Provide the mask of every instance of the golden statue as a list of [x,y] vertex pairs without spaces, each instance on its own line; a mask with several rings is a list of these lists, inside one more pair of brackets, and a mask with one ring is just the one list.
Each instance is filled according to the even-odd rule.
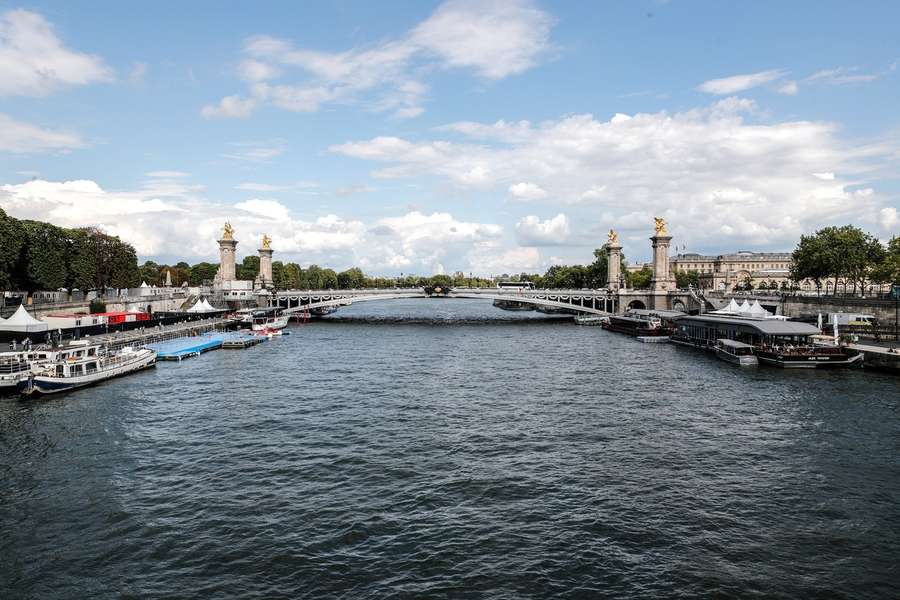
[[271,245],[270,245],[272,240],[265,234],[263,234],[262,241],[262,249],[267,250],[271,249]]
[[233,240],[233,236],[234,230],[230,223],[226,221],[224,225],[223,236],[222,240]]
[[656,235],[667,235],[666,222],[662,217],[654,217],[655,223],[655,227]]
[[614,245],[618,244],[618,237],[616,232],[612,229],[610,229],[608,236],[608,244],[610,245]]

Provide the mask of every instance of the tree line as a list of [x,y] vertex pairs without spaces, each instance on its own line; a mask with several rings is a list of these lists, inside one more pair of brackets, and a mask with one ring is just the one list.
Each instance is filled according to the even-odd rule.
[[92,227],[69,229],[38,221],[14,219],[0,209],[0,289],[32,291],[78,288],[82,290],[135,287],[141,282],[135,249],[131,245]]
[[887,244],[883,244],[878,238],[852,225],[839,227],[826,227],[811,235],[803,235],[792,255],[791,278],[795,283],[811,279],[819,293],[832,282],[834,293],[841,287],[844,294],[856,295],[875,285],[900,284],[900,237],[894,236]]

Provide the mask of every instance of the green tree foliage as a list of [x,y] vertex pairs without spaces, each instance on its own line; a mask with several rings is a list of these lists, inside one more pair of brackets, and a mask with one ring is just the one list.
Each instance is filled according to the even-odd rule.
[[207,262],[201,262],[190,267],[189,281],[190,285],[198,286],[212,283],[218,270],[218,264],[215,264]]
[[24,282],[20,281],[21,274],[20,267],[21,256],[26,243],[26,231],[18,220],[7,216],[4,211],[0,208],[0,289],[5,290],[16,288],[22,286]]
[[26,232],[24,281],[27,291],[46,290],[54,290],[67,286],[69,278],[67,266],[69,253],[69,239],[65,230],[50,224],[37,221],[21,221]]
[[846,283],[842,288],[847,292],[855,293],[859,289],[865,289],[867,282],[879,279],[883,270],[881,266],[889,254],[877,238],[849,224],[841,227],[826,227],[809,236],[802,236],[800,241],[792,256],[791,280],[798,282],[808,278],[816,284],[817,290],[821,290],[823,280],[832,279]]
[[653,272],[651,268],[645,265],[641,270],[626,273],[626,282],[629,287],[636,289],[648,289],[650,285],[653,276]]
[[689,285],[698,288],[700,280],[699,272],[695,270],[691,270],[685,271],[679,270],[675,272],[676,286],[681,289],[686,289]]
[[236,275],[238,280],[255,280],[259,273],[259,256],[253,255],[244,256],[242,263],[236,265]]
[[367,287],[367,279],[361,269],[355,267],[342,272],[337,275],[337,285],[338,289],[355,289]]
[[159,285],[165,282],[164,275],[162,280],[160,280],[161,274],[160,276],[161,266],[150,260],[144,262],[144,264],[139,267],[141,280],[149,285]]

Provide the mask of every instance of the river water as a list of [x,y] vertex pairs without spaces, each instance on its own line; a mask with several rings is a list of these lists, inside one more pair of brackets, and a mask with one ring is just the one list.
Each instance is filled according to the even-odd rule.
[[736,368],[692,349],[654,344],[532,313],[501,312],[483,301],[431,300],[356,305],[320,322],[290,327],[292,335],[243,351],[217,351],[46,401],[0,400],[0,598],[581,598],[614,597],[886,598],[900,596],[900,384],[895,377],[860,371],[806,372]]

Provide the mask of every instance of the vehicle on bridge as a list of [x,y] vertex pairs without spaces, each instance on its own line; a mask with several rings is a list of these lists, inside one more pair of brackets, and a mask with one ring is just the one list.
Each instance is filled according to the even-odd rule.
[[534,283],[530,281],[501,281],[497,283],[497,288],[504,289],[528,289],[530,290],[535,288]]

